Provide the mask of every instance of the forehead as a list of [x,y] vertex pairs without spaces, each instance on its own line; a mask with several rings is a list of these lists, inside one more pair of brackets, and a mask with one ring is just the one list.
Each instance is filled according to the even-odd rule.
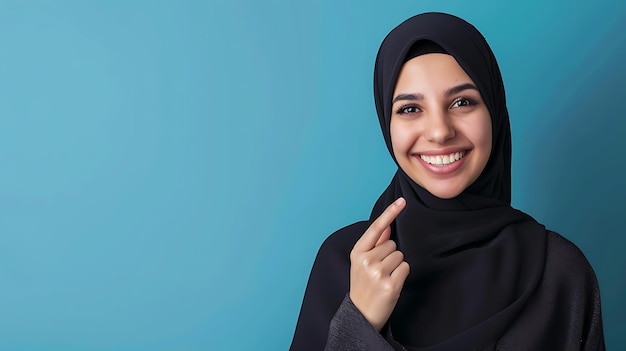
[[452,85],[468,83],[474,83],[468,75],[460,66],[453,56],[447,54],[435,53],[430,53],[415,57],[405,62],[401,69],[396,82],[395,91],[407,89],[433,90],[446,89]]

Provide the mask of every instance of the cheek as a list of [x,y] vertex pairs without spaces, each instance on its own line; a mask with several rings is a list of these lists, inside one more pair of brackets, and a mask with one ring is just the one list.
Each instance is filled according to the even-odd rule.
[[402,157],[406,153],[407,149],[407,145],[409,144],[408,136],[405,129],[401,127],[400,123],[394,123],[393,120],[390,126],[390,135],[392,144],[392,148],[394,152],[394,156],[398,159],[398,156]]
[[486,163],[490,157],[492,146],[492,127],[491,120],[488,113],[485,114],[487,115],[481,119],[480,123],[477,123],[477,127],[474,132],[475,136],[475,140],[476,146],[480,147],[483,153],[484,163]]
[[486,119],[486,123],[485,123],[482,131],[484,140],[485,146],[489,152],[489,154],[491,153],[492,143],[492,132],[493,134],[491,120],[489,116],[487,116]]

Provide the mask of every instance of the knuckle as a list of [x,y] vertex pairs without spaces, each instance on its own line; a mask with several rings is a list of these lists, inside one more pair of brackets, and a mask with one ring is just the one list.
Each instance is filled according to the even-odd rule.
[[376,280],[380,280],[383,276],[383,273],[381,268],[379,267],[373,268],[370,272],[371,277]]
[[390,279],[386,280],[381,284],[382,291],[383,290],[386,294],[393,294],[397,291],[396,284]]

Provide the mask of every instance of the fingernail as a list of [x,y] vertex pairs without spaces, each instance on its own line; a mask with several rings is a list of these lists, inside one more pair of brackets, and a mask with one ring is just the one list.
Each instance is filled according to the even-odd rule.
[[401,197],[396,200],[395,199],[394,205],[397,206],[401,206],[403,205],[405,200]]

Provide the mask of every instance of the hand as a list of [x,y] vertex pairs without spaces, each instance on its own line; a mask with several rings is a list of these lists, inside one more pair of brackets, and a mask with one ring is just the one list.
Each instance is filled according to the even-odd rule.
[[393,203],[376,219],[355,244],[350,254],[351,265],[350,274],[350,288],[349,297],[357,308],[376,330],[380,331],[389,318],[396,304],[405,280],[409,273],[410,268],[408,263],[404,261],[403,253],[397,250],[395,241],[389,240],[391,232],[390,225],[393,221],[405,207],[406,202],[403,198],[399,198]]

